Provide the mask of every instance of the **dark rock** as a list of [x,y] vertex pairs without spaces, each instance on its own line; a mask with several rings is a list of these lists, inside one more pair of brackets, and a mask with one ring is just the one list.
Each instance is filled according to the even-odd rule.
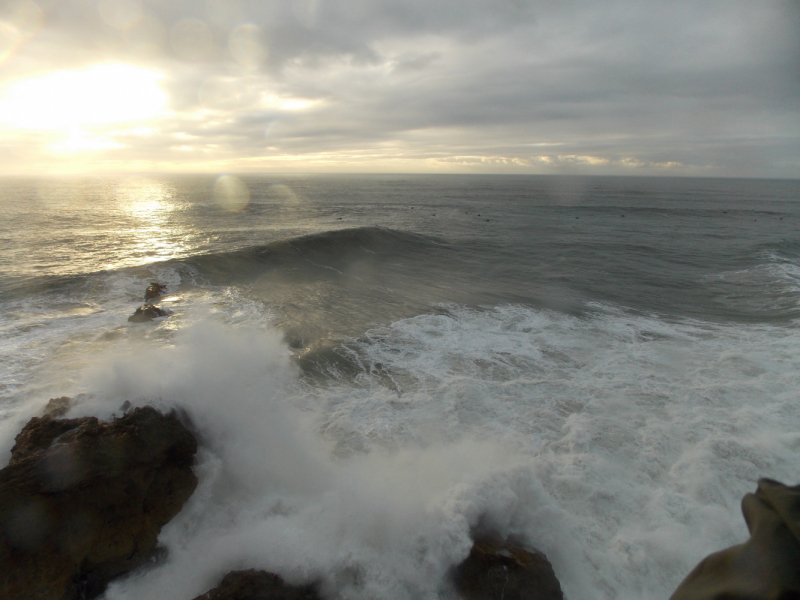
[[320,597],[312,586],[297,587],[288,584],[279,576],[265,571],[252,570],[232,571],[225,576],[219,586],[193,600],[320,600]]
[[[464,600],[563,600],[563,595],[558,581],[545,555],[496,538],[484,538],[475,542],[468,558],[454,570],[455,588]],[[283,581],[278,575],[258,570],[230,571],[218,586],[193,600],[321,600],[315,585],[293,586]]]
[[751,536],[747,542],[710,555],[701,561],[680,585],[670,600],[800,600],[800,485],[791,487],[769,479],[760,479],[756,493],[745,495],[742,501],[742,511]]
[[497,538],[483,538],[476,540],[467,559],[455,569],[454,578],[455,587],[464,600],[563,600],[563,593],[551,565],[543,553],[529,550]]
[[63,395],[62,397],[50,399],[44,410],[43,415],[46,416],[50,416],[55,418],[60,417],[67,413],[75,401],[71,398]]
[[146,406],[110,423],[101,423],[96,418],[58,419],[48,416],[31,419],[16,439],[9,465],[0,471],[0,598],[7,600],[75,600],[98,596],[110,580],[137,567],[154,555],[159,530],[177,514],[196,487],[197,480],[191,469],[197,447],[195,439],[173,414],[165,416]]
[[158,317],[166,316],[168,313],[164,310],[157,307],[151,304],[146,304],[136,309],[133,315],[128,318],[128,322],[146,322]]
[[146,301],[161,297],[166,290],[166,285],[155,282],[151,282],[150,286],[146,288],[144,299]]

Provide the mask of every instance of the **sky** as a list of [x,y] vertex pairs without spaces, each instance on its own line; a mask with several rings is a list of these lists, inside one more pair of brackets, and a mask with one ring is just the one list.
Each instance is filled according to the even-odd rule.
[[102,172],[265,172],[546,173],[800,178],[800,0],[175,0],[1,0],[0,5],[0,174],[27,174]]

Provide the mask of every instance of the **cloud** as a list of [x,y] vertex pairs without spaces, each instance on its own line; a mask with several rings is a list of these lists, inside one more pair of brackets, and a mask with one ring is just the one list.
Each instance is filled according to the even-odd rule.
[[[243,169],[286,168],[287,163],[314,170],[321,155],[341,169],[363,169],[371,154],[379,167],[393,153],[392,168],[415,170],[452,165],[479,170],[547,171],[560,168],[615,173],[628,171],[761,176],[796,176],[800,162],[800,68],[800,4],[795,0],[676,2],[513,0],[277,0],[270,2],[159,0],[43,0],[35,4],[43,16],[41,27],[17,44],[4,63],[3,83],[62,69],[74,69],[102,62],[124,62],[163,73],[161,85],[169,97],[168,115],[130,126],[152,130],[149,136],[95,131],[123,147],[97,151],[92,164],[103,168],[152,160],[156,168],[212,168],[219,160]],[[558,153],[543,152],[535,144],[558,144]],[[30,132],[29,144],[41,144],[41,135]],[[36,160],[49,161],[43,149]],[[591,161],[557,157],[594,157]]]

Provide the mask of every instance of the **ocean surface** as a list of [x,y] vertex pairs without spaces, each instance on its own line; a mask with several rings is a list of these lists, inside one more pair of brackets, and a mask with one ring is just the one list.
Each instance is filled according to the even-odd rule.
[[[550,558],[569,600],[665,599],[702,556],[748,538],[738,503],[761,476],[800,483],[800,181],[708,179],[475,176],[155,176],[0,179],[0,466],[6,465],[16,432],[54,396],[78,397],[70,416],[119,414],[123,401],[184,409],[200,433],[199,487],[178,517],[161,531],[168,558],[109,587],[105,600],[190,599],[212,587],[230,568],[267,568],[294,582],[321,580],[327,592],[346,599],[450,599],[446,575],[470,550],[470,531],[491,531],[541,549]],[[152,280],[169,286],[161,304],[171,315],[142,325],[127,322]]]

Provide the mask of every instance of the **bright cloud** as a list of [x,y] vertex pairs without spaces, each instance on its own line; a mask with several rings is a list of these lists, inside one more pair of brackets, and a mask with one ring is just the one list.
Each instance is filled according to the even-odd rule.
[[100,64],[81,70],[62,70],[36,78],[23,80],[11,85],[4,97],[0,98],[0,123],[19,129],[58,129],[116,124],[121,122],[142,121],[156,116],[166,106],[167,96],[157,83],[163,77],[160,73],[122,64]]
[[295,170],[630,173],[796,177],[800,171],[800,36],[800,3],[796,0],[631,1],[564,0],[285,0],[250,2],[243,0],[100,0],[11,0],[0,11],[0,156],[4,171],[55,169],[91,151],[85,169],[146,170]]

